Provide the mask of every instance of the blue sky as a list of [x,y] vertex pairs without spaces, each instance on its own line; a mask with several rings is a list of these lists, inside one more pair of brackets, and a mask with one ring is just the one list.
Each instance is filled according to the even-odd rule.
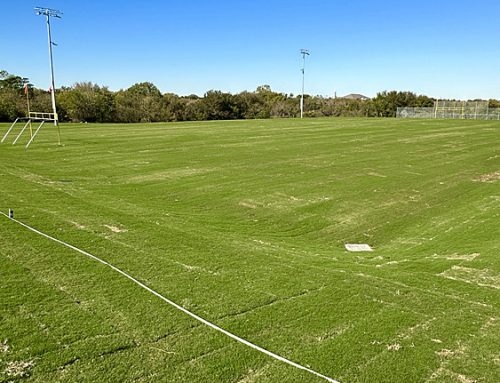
[[312,52],[306,63],[306,93],[329,96],[361,93],[371,97],[381,90],[406,90],[441,98],[500,98],[500,0],[426,0],[414,1],[372,0],[300,0],[232,0],[214,1],[165,0],[121,1],[3,0],[2,5],[2,21],[0,25],[0,69],[27,77],[38,87],[49,88],[49,74],[44,20],[33,12],[34,5],[60,9],[64,14],[62,19],[53,21],[53,40],[58,43],[54,53],[57,86],[68,86],[81,81],[91,81],[115,90],[128,87],[137,82],[151,81],[163,91],[185,95],[193,93],[201,95],[208,90],[215,89],[235,93],[268,83],[274,91],[299,94],[301,85],[301,48],[307,48]]

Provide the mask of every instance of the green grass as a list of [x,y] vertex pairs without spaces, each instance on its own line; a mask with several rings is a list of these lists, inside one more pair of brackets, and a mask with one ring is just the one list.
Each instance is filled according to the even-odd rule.
[[[500,295],[500,181],[500,122],[494,121],[363,119],[307,119],[122,125],[62,125],[63,147],[58,146],[54,127],[46,126],[28,152],[20,145],[0,144],[0,211],[15,210],[16,218],[49,234],[101,257],[197,314],[254,343],[343,382],[500,382]],[[23,380],[38,382],[321,382],[318,378],[263,355],[193,320],[108,268],[0,217],[0,381]],[[344,243],[368,243],[376,250],[371,253],[346,253]]]

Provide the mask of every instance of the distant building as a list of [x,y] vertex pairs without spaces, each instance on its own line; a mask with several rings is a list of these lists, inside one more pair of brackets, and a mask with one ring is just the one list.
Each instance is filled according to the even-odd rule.
[[342,98],[354,100],[369,100],[370,98],[361,94],[349,94],[347,95],[340,98]]

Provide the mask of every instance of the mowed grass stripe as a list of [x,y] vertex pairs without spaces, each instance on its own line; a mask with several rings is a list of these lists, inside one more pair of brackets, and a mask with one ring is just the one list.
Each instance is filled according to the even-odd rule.
[[306,372],[330,382],[339,383],[334,379],[295,362],[279,355],[278,355],[234,334],[207,320],[162,295],[134,277],[106,261],[72,245],[58,239],[40,231],[0,211],[1,215],[29,230],[47,239],[57,243],[94,260],[110,268],[117,273],[133,282],[140,287],[163,301],[178,310],[189,316],[199,322],[225,335],[238,342],[264,354],[274,359]]
[[[152,288],[182,301],[194,311],[279,352],[346,381],[413,381],[454,379],[458,375],[485,381],[497,381],[492,350],[484,335],[492,332],[491,326],[481,330],[490,319],[498,317],[498,296],[496,288],[481,286],[484,278],[493,286],[500,272],[494,249],[498,249],[498,183],[476,181],[479,176],[498,171],[499,123],[490,121],[418,121],[359,119],[317,119],[134,125],[108,125],[62,126],[67,145],[61,149],[49,142],[50,130],[26,154],[20,147],[0,146],[0,184],[3,210],[13,206],[24,219],[98,255],[151,283]],[[236,374],[260,381],[286,379],[288,369],[258,361],[250,368],[235,366]],[[344,252],[343,242],[366,242],[375,246],[375,252],[367,255]],[[235,364],[223,355],[206,363],[208,371]],[[154,377],[171,376],[173,369],[161,366]],[[482,361],[480,372],[464,360],[469,358]],[[397,337],[415,326],[420,330],[403,339]],[[191,377],[188,366],[177,377]],[[116,375],[126,379],[132,376],[123,371]],[[139,321],[137,327],[148,328],[148,323]],[[232,381],[226,374],[218,380]],[[115,233],[108,226],[124,230]]]
[[[269,364],[269,360],[244,351],[228,344],[224,337],[217,336],[172,310],[158,310],[158,302],[148,294],[115,277],[100,266],[91,266],[85,258],[74,260],[75,254],[71,251],[61,250],[59,245],[53,246],[39,243],[27,253],[38,258],[15,259],[14,263],[29,261],[16,274],[10,270],[14,282],[21,275],[24,283],[17,287],[22,291],[27,287],[44,290],[43,299],[34,303],[33,313],[13,313],[16,319],[26,320],[25,315],[34,320],[33,327],[41,327],[42,331],[40,335],[14,323],[6,323],[15,326],[26,343],[14,350],[18,356],[25,357],[35,351],[41,361],[36,371],[42,371],[53,380],[65,380],[68,366],[73,370],[73,363],[78,368],[72,372],[80,376],[80,370],[85,372],[84,379],[90,381],[104,377],[108,380],[121,380],[121,374],[131,369],[129,378],[156,377],[174,379],[183,370],[188,370],[184,378],[191,377],[196,380],[232,380],[238,378],[238,367],[252,367],[254,358],[264,365]],[[227,368],[207,371],[204,362],[210,354],[232,361]],[[317,381],[317,377],[312,379],[304,371],[298,370],[285,373],[298,381]],[[54,313],[47,308],[47,297],[54,299],[59,309]],[[89,338],[80,338],[90,332],[86,329],[81,326],[97,327],[98,333]],[[55,359],[60,365],[54,367],[43,362],[47,359]],[[79,269],[86,269],[89,273],[74,272],[75,263],[79,264]],[[33,275],[32,270],[36,265],[43,276]],[[56,348],[63,342],[64,350],[63,354]],[[7,251],[7,263],[12,262],[11,253]],[[140,326],[137,321],[149,323],[147,327]],[[68,325],[59,327],[55,323],[64,322]],[[109,324],[111,328],[102,328],[102,323]],[[166,362],[161,371],[153,372]],[[79,294],[82,289],[92,294]],[[45,242],[34,238],[29,242]],[[100,365],[96,370],[94,365],[98,360]],[[174,361],[176,368],[168,367]],[[41,339],[33,339],[33,335],[38,335]],[[22,296],[31,295],[27,290]],[[14,235],[24,237],[20,232]],[[199,340],[191,343],[192,338]],[[32,345],[38,346],[34,351]]]

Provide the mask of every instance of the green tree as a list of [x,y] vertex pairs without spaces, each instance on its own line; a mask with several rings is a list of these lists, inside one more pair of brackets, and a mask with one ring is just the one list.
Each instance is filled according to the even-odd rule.
[[143,83],[138,83],[125,90],[121,90],[116,93],[115,103],[116,107],[116,117],[119,122],[148,122],[161,121],[162,115],[162,110],[163,102],[161,93],[156,86],[149,82],[141,82]]
[[33,85],[29,83],[29,79],[27,78],[11,74],[4,70],[0,70],[0,89],[14,90],[21,92],[23,89],[25,84],[29,84],[29,88]]
[[492,108],[500,108],[500,100],[492,99],[490,99],[489,102],[489,107]]
[[245,91],[238,94],[234,96],[234,101],[238,106],[241,116],[241,118],[248,119],[253,119],[270,118],[270,110],[264,97],[256,92],[249,92]]
[[31,94],[33,86],[29,83],[29,79],[27,78],[11,74],[4,70],[0,70],[0,120],[5,121],[11,121],[20,116],[25,116],[27,112],[26,98],[23,91],[26,84]]
[[113,121],[114,117],[114,95],[105,87],[102,88],[97,85],[90,82],[75,83],[72,88],[65,88],[56,93],[59,107],[64,113],[59,114],[70,120],[75,121],[98,122],[106,122]]
[[384,91],[377,94],[373,101],[374,106],[378,116],[381,117],[396,117],[396,112],[398,107],[417,106],[417,97],[415,93],[409,92],[392,91],[388,92]]
[[187,101],[172,93],[167,93],[162,96],[161,121],[183,121],[185,118],[185,112]]
[[198,104],[200,111],[200,117],[204,120],[228,120],[242,118],[241,111],[237,102],[235,102],[235,98],[231,94],[222,92],[217,90],[211,90],[204,94],[203,98]]

